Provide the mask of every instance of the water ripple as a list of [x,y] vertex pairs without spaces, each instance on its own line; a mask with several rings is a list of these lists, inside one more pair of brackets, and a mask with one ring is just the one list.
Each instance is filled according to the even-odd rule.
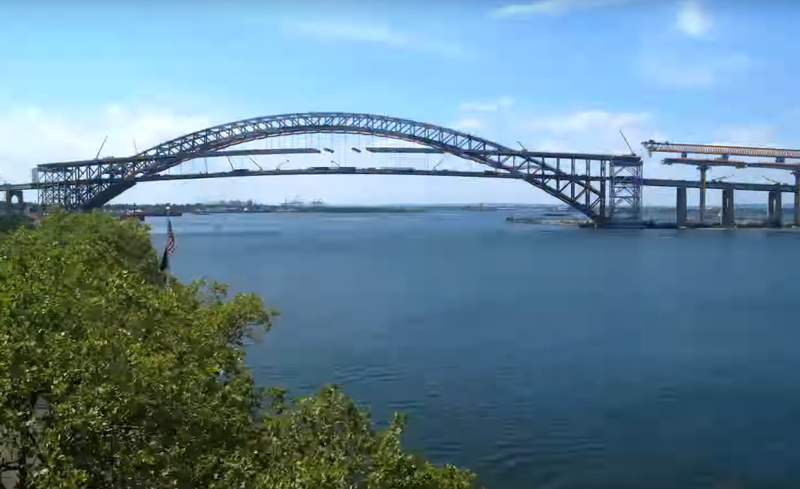
[[223,221],[223,232],[182,233],[175,219],[179,248],[172,262],[177,275],[183,278],[204,274],[229,283],[237,290],[257,292],[284,313],[265,343],[248,348],[247,360],[259,382],[287,387],[295,394],[308,394],[327,382],[338,382],[382,424],[397,410],[410,415],[404,442],[436,460],[475,468],[485,486],[509,489],[553,488],[568,489],[705,489],[726,481],[746,481],[749,488],[796,489],[800,480],[800,330],[797,326],[798,271],[796,234],[767,232],[699,233],[660,233],[510,226],[497,213],[472,213],[461,218],[437,218],[426,215],[366,220],[270,217]]

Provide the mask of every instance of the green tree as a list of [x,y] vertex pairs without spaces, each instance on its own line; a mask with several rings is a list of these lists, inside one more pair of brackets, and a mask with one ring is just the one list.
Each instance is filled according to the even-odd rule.
[[32,226],[33,220],[28,215],[15,213],[7,214],[0,214],[0,238],[3,235],[23,226]]
[[244,363],[244,345],[268,330],[275,312],[265,307],[256,295],[231,294],[219,283],[181,283],[162,274],[145,225],[98,214],[60,214],[44,219],[36,229],[21,228],[0,240],[0,384],[0,441],[2,470],[16,479],[18,488],[454,488],[472,488],[473,474],[451,466],[439,466],[403,452],[399,443],[404,420],[398,415],[385,430],[375,430],[368,414],[334,386],[327,386],[314,396],[291,400],[280,390],[265,391],[254,384],[252,374]]

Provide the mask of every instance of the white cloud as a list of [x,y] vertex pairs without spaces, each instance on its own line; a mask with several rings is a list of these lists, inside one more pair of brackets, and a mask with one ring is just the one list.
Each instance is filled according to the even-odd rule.
[[[664,165],[661,160],[668,155],[656,153],[649,157],[640,144],[644,140],[693,142],[680,128],[667,132],[659,127],[656,118],[647,112],[616,112],[594,109],[534,118],[521,118],[515,123],[516,129],[508,139],[518,138],[530,149],[545,151],[570,152],[629,153],[628,148],[619,133],[621,129],[632,147],[644,160],[644,174],[646,178],[656,178],[698,180],[698,171],[691,165]],[[700,143],[779,147],[795,147],[790,141],[780,141],[777,126],[755,123],[746,125],[724,127],[709,136],[709,141],[694,141]],[[730,181],[752,182],[791,181],[791,175],[781,170],[714,168],[711,175],[715,178],[730,177]],[[644,198],[647,205],[674,205],[675,190],[668,188],[644,188]],[[764,203],[765,195],[757,193],[745,192],[736,197],[738,202],[745,203]],[[718,206],[719,193],[709,191],[708,202]],[[698,197],[697,191],[691,191],[689,197],[691,205],[696,205]]]
[[122,156],[134,153],[134,141],[140,151],[167,140],[210,125],[209,117],[181,114],[161,109],[138,108],[134,109],[112,105],[82,116],[46,111],[36,107],[10,109],[0,113],[0,180],[13,183],[30,182],[31,171],[37,164],[59,161],[94,158],[104,139],[109,136],[100,156]]
[[[615,154],[629,154],[630,151],[619,131],[622,131],[634,151],[644,159],[644,172],[646,177],[676,179],[696,179],[695,168],[678,165],[668,166],[661,164],[661,159],[657,154],[649,158],[640,143],[648,139],[661,140],[675,139],[668,134],[659,129],[656,117],[648,111],[616,111],[594,108],[564,113],[556,113],[542,116],[530,117],[523,114],[510,114],[506,123],[500,128],[494,128],[501,142],[506,144],[519,140],[527,149],[542,151]],[[646,204],[671,204],[675,200],[675,189],[646,188],[644,193]],[[489,132],[490,127],[484,127],[481,132]]]
[[459,120],[452,125],[452,128],[458,130],[468,130],[477,129],[482,127],[482,123],[479,119],[475,118],[464,118]]
[[510,107],[514,104],[514,99],[510,97],[504,96],[505,97],[500,97],[495,100],[489,101],[468,102],[461,104],[460,109],[463,112],[495,112],[502,109],[506,109]]
[[675,26],[678,30],[689,37],[698,38],[703,38],[710,30],[712,26],[712,21],[704,10],[701,4],[698,0],[686,0],[680,4],[676,21]]
[[545,133],[553,135],[565,135],[578,134],[585,135],[589,133],[596,134],[611,131],[619,137],[618,130],[637,128],[649,121],[650,117],[647,113],[612,113],[600,110],[586,110],[571,114],[551,117],[530,119],[525,125],[526,130]]
[[290,33],[326,41],[344,41],[351,42],[381,44],[395,48],[424,52],[449,57],[457,57],[463,55],[463,49],[457,44],[428,38],[417,34],[398,31],[386,25],[373,24],[348,23],[325,21],[303,21],[283,24],[284,29]]
[[745,126],[727,126],[720,129],[713,134],[713,142],[709,144],[722,145],[732,145],[762,147],[782,147],[776,140],[777,131],[775,126],[764,124],[752,124]]
[[512,4],[501,7],[491,12],[490,16],[496,18],[503,18],[507,17],[562,14],[574,10],[581,9],[626,3],[634,0],[541,0],[526,4]]
[[675,33],[694,39],[709,39],[713,23],[700,0],[683,0],[678,6],[676,18],[670,30],[662,32],[656,30],[643,39],[638,60],[635,66],[639,77],[649,84],[666,88],[687,89],[705,89],[735,82],[760,62],[745,53],[727,50],[724,46],[712,43],[675,42]]
[[[73,113],[24,106],[0,112],[0,180],[17,183],[30,181],[30,168],[45,162],[93,158],[105,135],[109,137],[102,156],[132,154],[134,139],[140,151],[171,138],[241,117],[221,114],[183,113],[144,104],[137,107],[129,105],[110,105]],[[331,203],[468,202],[548,202],[547,197],[521,183],[408,177],[283,177],[200,180],[140,184],[120,197],[120,201],[142,203],[165,202],[191,202],[238,198],[277,203],[297,195],[307,200],[319,198]],[[685,140],[680,132],[667,134],[657,130],[657,120],[646,111],[583,110],[540,117],[529,117],[512,108],[506,111],[473,115],[456,112],[454,127],[469,130],[512,147],[518,139],[529,149],[557,151],[627,153],[628,149],[618,131],[622,130],[636,151],[642,153],[639,143],[644,140]],[[330,145],[337,153],[294,158],[285,168],[295,168],[327,165],[333,157],[343,166],[402,166],[435,165],[441,155],[376,155],[349,151],[350,146],[414,146],[410,143],[377,138],[353,136],[349,144]],[[721,143],[782,146],[771,126],[754,124],[723,128],[708,139]],[[650,177],[695,179],[697,175],[693,167],[660,165],[660,154],[646,160],[645,174]],[[671,203],[674,198],[674,191],[647,189],[648,202]],[[481,170],[480,166],[453,157],[442,164],[440,168]],[[206,170],[204,160],[194,160],[172,171],[186,173]],[[226,159],[208,160],[209,171],[221,171],[229,168]],[[284,157],[256,157],[265,168],[275,167]],[[315,134],[310,144],[301,137],[296,144],[317,146],[320,142]],[[234,165],[250,165],[244,158],[234,159]],[[755,171],[752,178],[757,180],[768,173]],[[251,147],[265,147],[267,142],[259,141]],[[738,170],[736,180],[746,180]],[[719,170],[715,176],[730,174]]]
[[[0,181],[19,183],[30,182],[30,170],[38,164],[49,162],[93,158],[106,135],[108,139],[101,156],[123,156],[132,154],[134,139],[139,151],[170,139],[217,124],[243,118],[243,114],[180,113],[167,108],[144,104],[136,106],[126,104],[84,108],[78,112],[24,106],[0,110]],[[282,176],[254,178],[233,178],[143,183],[122,194],[116,202],[140,203],[212,201],[249,198],[266,203],[281,203],[285,198],[320,199],[331,204],[377,204],[404,203],[535,202],[549,199],[546,195],[531,190],[529,185],[519,182],[460,179],[378,176],[346,176],[336,177]],[[299,168],[330,165],[333,158],[343,166],[373,167],[394,166],[432,167],[442,159],[442,155],[384,155],[350,151],[350,146],[416,146],[407,142],[367,136],[351,135],[347,142],[336,138],[331,145],[329,135],[288,136],[282,141],[263,140],[248,144],[244,147],[279,147],[280,143],[296,146],[330,146],[336,154],[290,156],[285,168]],[[230,168],[225,158],[207,160],[194,160],[172,169],[169,173],[195,173],[205,171],[225,171]],[[452,157],[440,166],[480,171],[480,165]],[[254,157],[265,168],[273,168],[287,159],[283,156]],[[253,164],[243,157],[232,159],[235,166],[253,168]],[[24,197],[29,201],[35,200],[35,193],[31,192]]]
[[729,81],[749,70],[752,65],[751,59],[746,54],[716,55],[709,55],[708,57],[668,55],[664,54],[649,53],[642,56],[638,66],[639,75],[645,80],[653,84],[671,88],[709,88],[725,81]]

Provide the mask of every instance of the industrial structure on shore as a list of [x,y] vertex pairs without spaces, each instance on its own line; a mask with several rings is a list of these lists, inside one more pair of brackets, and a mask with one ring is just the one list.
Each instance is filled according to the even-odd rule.
[[[721,226],[735,227],[734,192],[743,190],[768,193],[768,225],[782,226],[782,193],[794,193],[794,225],[800,225],[800,151],[749,147],[688,144],[647,141],[641,144],[650,152],[675,153],[680,157],[663,159],[663,164],[695,164],[701,172],[699,181],[644,178],[642,159],[633,152],[625,155],[545,152],[514,149],[473,135],[434,125],[380,115],[348,113],[298,113],[248,119],[212,127],[171,140],[132,156],[99,158],[88,160],[40,164],[33,171],[32,182],[2,185],[7,207],[23,201],[23,191],[36,190],[39,209],[89,210],[101,207],[141,182],[253,176],[311,175],[409,175],[513,179],[522,180],[565,203],[599,226],[642,226],[642,188],[647,186],[676,188],[676,227],[706,227],[706,189],[722,189]],[[486,166],[484,171],[466,171],[388,167],[364,168],[341,166],[332,159],[330,166],[295,169],[266,169],[250,156],[334,153],[331,148],[226,149],[249,142],[298,134],[358,134],[412,142],[416,147],[350,147],[352,152],[448,154]],[[784,169],[795,174],[795,185],[734,182],[707,179],[707,170],[714,166]],[[229,171],[171,174],[165,172],[185,162],[199,158],[235,157],[246,156],[254,163],[254,169],[233,168]],[[692,223],[688,218],[686,191],[690,188],[700,189],[700,218]],[[748,157],[757,161],[747,161],[730,157]],[[696,157],[715,154],[715,158]]]

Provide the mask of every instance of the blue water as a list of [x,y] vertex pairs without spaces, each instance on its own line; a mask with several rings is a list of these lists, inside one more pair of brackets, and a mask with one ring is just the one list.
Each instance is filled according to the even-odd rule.
[[[438,461],[472,467],[486,486],[494,488],[800,488],[800,233],[772,230],[722,231],[605,231],[509,224],[500,213],[443,212],[434,214],[354,215],[271,214],[179,217],[173,220],[177,244],[173,270],[181,279],[207,277],[229,282],[234,290],[256,292],[283,313],[270,334],[247,355],[259,383],[288,387],[296,394],[307,394],[326,382],[340,383],[346,392],[370,408],[379,423],[397,409],[409,415],[406,445]],[[155,245],[164,246],[164,221],[153,219]]]

